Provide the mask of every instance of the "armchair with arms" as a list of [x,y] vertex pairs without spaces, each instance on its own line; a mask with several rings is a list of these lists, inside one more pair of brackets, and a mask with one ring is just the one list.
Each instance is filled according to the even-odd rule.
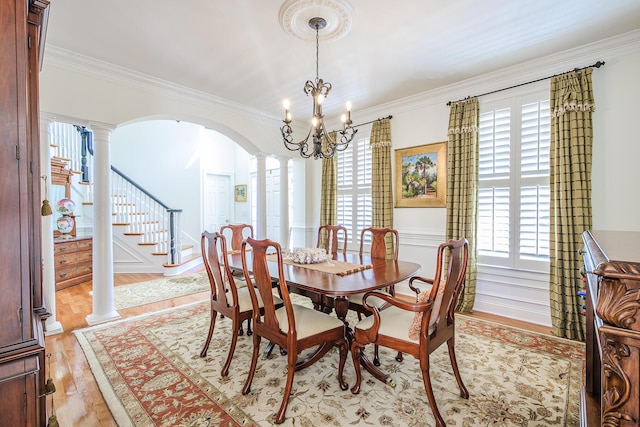
[[[356,372],[356,383],[351,389],[354,394],[359,393],[362,379],[360,367],[360,358],[365,345],[374,344],[394,349],[411,355],[419,361],[427,398],[438,427],[445,427],[445,422],[438,410],[431,383],[429,355],[443,343],[447,343],[450,361],[462,397],[468,399],[469,394],[461,379],[455,354],[455,306],[463,285],[469,256],[467,238],[452,240],[439,245],[435,277],[430,280],[416,275],[410,279],[410,286],[418,294],[417,303],[406,302],[377,291],[365,292],[363,305],[374,313],[354,325],[354,339],[351,345],[352,356]],[[367,303],[372,298],[379,298],[392,305],[382,310]],[[429,284],[430,288],[421,292],[413,284],[419,281]],[[449,255],[448,260],[444,259],[447,251]]]

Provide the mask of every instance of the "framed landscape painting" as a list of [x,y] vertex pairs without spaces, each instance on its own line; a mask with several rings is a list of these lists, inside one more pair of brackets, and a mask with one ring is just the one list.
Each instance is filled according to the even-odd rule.
[[446,201],[446,141],[395,150],[395,207],[446,207]]

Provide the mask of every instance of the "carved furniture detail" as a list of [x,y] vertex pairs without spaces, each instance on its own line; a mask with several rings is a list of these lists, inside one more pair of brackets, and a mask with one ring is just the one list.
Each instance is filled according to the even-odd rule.
[[581,426],[626,426],[637,425],[640,420],[640,232],[604,231],[587,231],[583,233],[586,287],[586,351],[585,382],[581,402]]

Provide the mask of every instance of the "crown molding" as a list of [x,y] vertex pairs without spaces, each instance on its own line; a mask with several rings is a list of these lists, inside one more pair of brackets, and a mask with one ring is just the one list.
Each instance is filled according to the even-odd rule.
[[[445,107],[447,102],[523,83],[591,64],[599,60],[608,61],[616,57],[640,51],[640,29],[569,50],[550,55],[469,79],[365,109],[359,112],[360,117],[374,117],[383,111],[387,114],[397,114],[439,104]],[[239,116],[250,116],[260,119],[279,120],[281,118],[255,109],[249,106],[237,103],[145,74],[137,72],[48,44],[46,48],[46,63],[53,66],[119,84],[154,92],[159,92],[169,97],[208,108],[215,107]]]
[[213,107],[224,110],[229,113],[245,117],[249,115],[259,119],[280,119],[277,117],[263,112],[246,105],[233,102],[210,94],[135,71],[52,45],[46,44],[46,64],[69,71],[74,72],[117,84],[157,93],[185,102],[207,108]]
[[543,57],[455,83],[376,106],[359,112],[360,116],[375,115],[382,111],[386,114],[397,114],[439,104],[446,108],[447,102],[461,99],[524,83],[585,66],[589,66],[599,60],[607,62],[616,57],[640,51],[640,30],[633,31],[561,52]]

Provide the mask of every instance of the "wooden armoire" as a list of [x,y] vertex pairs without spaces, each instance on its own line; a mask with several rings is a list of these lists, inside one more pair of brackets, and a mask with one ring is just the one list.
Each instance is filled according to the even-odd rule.
[[0,427],[46,426],[47,420],[45,389],[46,380],[43,323],[48,314],[43,304],[42,283],[40,169],[38,83],[49,5],[48,0],[0,0],[0,246]]

